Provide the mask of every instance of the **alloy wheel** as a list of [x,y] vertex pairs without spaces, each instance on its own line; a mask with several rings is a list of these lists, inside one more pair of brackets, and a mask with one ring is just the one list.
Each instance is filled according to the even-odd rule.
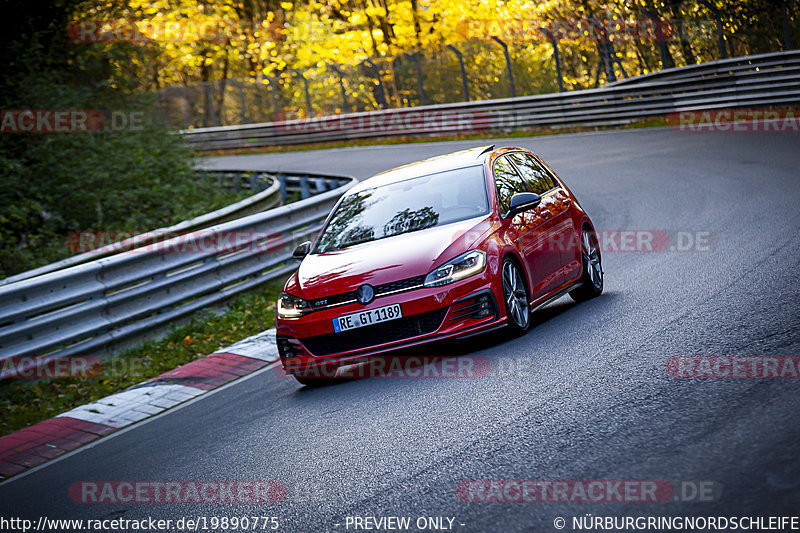
[[524,282],[522,278],[522,274],[517,267],[512,261],[508,260],[503,264],[502,275],[502,280],[504,297],[509,317],[518,330],[523,330],[527,329],[530,319],[528,297]]
[[601,257],[597,240],[587,229],[582,230],[582,254],[583,264],[586,269],[586,275],[594,287],[599,290],[603,288],[603,274],[601,262]]

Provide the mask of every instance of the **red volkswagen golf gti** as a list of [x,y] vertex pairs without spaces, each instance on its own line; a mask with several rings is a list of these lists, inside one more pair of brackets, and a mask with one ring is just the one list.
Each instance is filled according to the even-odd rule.
[[600,295],[604,286],[601,255],[592,222],[568,187],[536,154],[522,148],[487,146],[440,156],[387,171],[357,184],[339,200],[313,243],[302,243],[294,252],[301,263],[286,283],[277,303],[277,342],[284,370],[304,384],[316,384],[335,374],[338,367],[395,349],[448,338],[461,338],[503,327],[520,334],[529,328],[530,313],[567,293],[579,302]]

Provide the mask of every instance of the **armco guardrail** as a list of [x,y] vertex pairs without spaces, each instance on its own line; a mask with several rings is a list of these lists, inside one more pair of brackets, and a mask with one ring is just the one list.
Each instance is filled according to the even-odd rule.
[[751,71],[777,67],[782,68],[797,67],[797,59],[800,55],[800,50],[790,50],[788,51],[739,57],[659,70],[642,75],[621,79],[606,85],[607,87],[634,84],[644,81],[669,80],[686,79],[691,78],[698,79],[712,77],[724,77],[736,71]]
[[[109,256],[83,258],[82,264],[61,263],[30,275],[0,283],[0,379],[68,356],[104,353],[116,345],[289,272],[295,268],[290,256],[296,242],[314,235],[340,195],[355,181],[351,178],[304,174],[276,175],[268,189],[242,203],[168,229],[186,233],[161,242],[158,234],[108,252]],[[556,126],[617,123],[684,110],[795,104],[800,102],[800,50],[721,61],[655,73],[610,84],[600,89],[507,99],[359,113],[316,119],[184,131],[186,141],[204,149],[303,143],[328,140],[500,130],[545,125]],[[272,199],[292,189],[301,191],[302,201],[241,217],[249,209],[262,210]],[[229,171],[217,174],[215,178],[234,187],[254,188],[258,178]],[[310,197],[312,187],[319,193]]]
[[238,202],[190,220],[184,221],[169,227],[161,228],[137,235],[28,271],[0,280],[0,288],[4,285],[85,263],[136,248],[142,248],[175,236],[210,227],[217,224],[273,208],[286,199],[288,192],[299,192],[302,199],[309,197],[313,193],[323,192],[337,186],[330,178],[307,174],[298,175],[282,173],[270,173],[255,171],[227,170],[199,170],[200,179],[212,179],[221,187],[239,192],[243,190],[258,191],[253,195]]
[[285,173],[282,181],[289,187],[312,183],[318,189],[330,189],[296,202],[198,230],[166,240],[53,272],[0,286],[0,379],[11,377],[59,359],[77,355],[104,354],[120,343],[273,279],[286,275],[296,267],[291,255],[296,243],[314,236],[337,200],[356,180],[352,177]]
[[275,207],[281,203],[281,181],[269,173],[259,172],[202,170],[201,173],[215,180],[220,186],[239,191],[243,189],[257,191],[254,195],[233,204],[189,220],[167,227],[154,230],[141,234],[34,269],[0,280],[0,286],[45,274],[106,257],[132,249],[151,245],[159,240],[166,240],[166,236],[175,236],[184,234]]
[[624,80],[595,89],[543,95],[345,114],[311,119],[186,130],[182,132],[186,142],[199,149],[217,149],[299,144],[312,142],[414,135],[462,134],[544,126],[599,125],[620,124],[646,117],[664,116],[677,111],[704,109],[758,107],[797,104],[800,100],[800,50],[723,60],[667,70]]

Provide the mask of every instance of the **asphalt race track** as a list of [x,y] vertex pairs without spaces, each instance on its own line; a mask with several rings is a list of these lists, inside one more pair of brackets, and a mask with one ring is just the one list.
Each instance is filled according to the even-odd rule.
[[[347,516],[455,517],[452,528],[459,531],[555,531],[554,519],[582,516],[732,516],[798,514],[800,497],[800,379],[679,379],[667,374],[666,363],[673,356],[799,356],[800,345],[800,134],[731,132],[694,133],[657,129],[500,140],[497,145],[517,145],[535,150],[566,180],[601,231],[633,230],[667,232],[672,250],[604,252],[605,294],[580,306],[565,297],[537,313],[529,334],[515,339],[496,334],[460,344],[430,347],[426,353],[480,356],[490,361],[491,371],[483,378],[360,379],[318,389],[306,389],[269,369],[0,486],[0,507],[4,516],[67,518],[120,518],[266,515],[279,517],[280,531],[346,531]],[[708,482],[715,492],[701,501],[485,503],[461,501],[455,491],[460,481],[481,479],[562,480],[669,480],[676,487],[693,486],[682,482]],[[288,487],[285,501],[267,505],[149,504],[74,504],[68,496],[68,486],[80,480],[276,480]],[[216,158],[212,166],[340,172],[363,178],[390,167],[486,142],[469,141],[352,148]]]

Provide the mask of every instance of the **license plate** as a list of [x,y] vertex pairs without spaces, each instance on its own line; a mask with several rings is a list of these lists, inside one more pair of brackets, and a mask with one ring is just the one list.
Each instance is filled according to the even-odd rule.
[[338,317],[332,319],[334,330],[340,332],[397,319],[402,317],[402,313],[400,304],[394,304]]

